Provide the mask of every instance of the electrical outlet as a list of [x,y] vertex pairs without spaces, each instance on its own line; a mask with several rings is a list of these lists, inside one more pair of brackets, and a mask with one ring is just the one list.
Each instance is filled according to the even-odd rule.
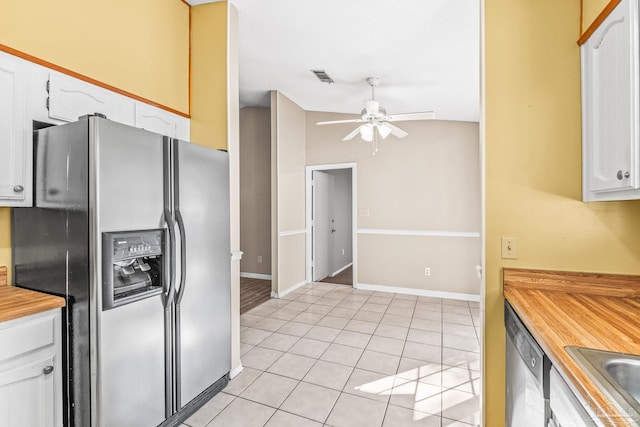
[[263,258],[262,256],[258,256],[257,258],[257,262],[260,263],[262,263],[263,259]]
[[359,212],[359,216],[364,217],[369,217],[370,215],[370,211],[367,209],[360,209]]
[[518,259],[517,250],[517,238],[513,237],[502,237],[502,259]]
[[429,267],[425,267],[424,272],[425,276],[430,276],[431,274],[431,269]]

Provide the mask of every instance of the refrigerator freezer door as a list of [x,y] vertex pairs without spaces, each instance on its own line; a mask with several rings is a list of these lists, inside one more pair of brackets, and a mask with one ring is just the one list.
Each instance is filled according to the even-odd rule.
[[181,231],[183,242],[182,249],[185,260],[184,282],[180,284],[176,301],[178,342],[176,355],[179,361],[178,408],[182,407],[230,371],[230,223],[229,200],[229,170],[228,153],[176,140],[174,144],[175,179],[174,198],[176,218],[182,217],[184,225]]
[[96,320],[94,333],[97,356],[97,386],[95,400],[98,426],[138,427],[159,425],[165,418],[165,374],[164,311],[161,296],[157,295],[105,311],[101,302],[102,266],[102,232],[157,229],[163,227],[163,141],[161,136],[98,118],[92,118],[90,132],[94,140],[91,146],[95,151],[96,221],[94,240],[96,289],[92,289]]

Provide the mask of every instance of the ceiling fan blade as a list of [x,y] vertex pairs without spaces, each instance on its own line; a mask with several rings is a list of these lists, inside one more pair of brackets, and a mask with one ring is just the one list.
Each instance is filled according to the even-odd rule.
[[407,132],[391,124],[392,123],[385,122],[384,125],[389,127],[391,130],[391,134],[397,137],[398,138],[403,138],[407,136],[408,134]]
[[352,139],[357,135],[359,134],[360,130],[361,125],[360,127],[359,125],[358,127],[343,138],[342,141],[347,141]]
[[348,120],[342,120],[330,121],[318,122],[315,124],[320,125],[334,124],[347,123],[357,123],[362,122],[362,119],[350,119]]
[[385,117],[385,120],[390,121],[402,121],[425,120],[431,120],[436,118],[435,114],[432,110],[428,112],[398,114]]

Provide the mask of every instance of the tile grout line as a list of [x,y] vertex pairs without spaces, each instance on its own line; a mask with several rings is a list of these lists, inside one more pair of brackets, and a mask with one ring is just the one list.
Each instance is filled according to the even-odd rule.
[[[346,329],[351,322],[354,321],[359,312],[369,312],[369,310],[363,310],[364,305],[368,303],[375,303],[379,305],[380,301],[370,301],[374,297],[379,297],[383,296],[378,292],[373,292],[361,295],[368,297],[363,300],[346,300],[351,295],[360,295],[353,292],[353,287],[351,292],[340,292],[342,298],[332,298],[332,293],[339,288],[335,286],[329,289],[323,288],[323,292],[316,301],[312,302],[300,301],[296,300],[304,295],[311,296],[317,296],[308,294],[318,285],[316,284],[307,290],[298,294],[294,299],[289,299],[287,304],[276,307],[271,307],[276,309],[267,316],[256,316],[264,318],[271,318],[271,314],[280,309],[285,308],[289,304],[293,302],[305,303],[308,306],[302,311],[297,311],[297,315],[287,320],[279,319],[286,322],[274,330],[256,328],[270,333],[264,339],[253,346],[271,350],[275,350],[268,347],[262,347],[260,344],[276,333],[283,335],[291,336],[296,338],[295,342],[282,352],[282,355],[272,363],[256,378],[243,389],[239,394],[243,393],[254,382],[259,378],[272,366],[286,354],[295,354],[288,351],[304,338],[311,340],[328,343],[327,347],[318,357],[314,357],[313,365],[308,369],[302,379],[298,380],[295,378],[298,382],[292,391],[288,393],[283,402],[287,400],[291,394],[299,385],[302,382],[309,384],[304,380],[310,371],[316,367],[321,359],[326,353],[332,344],[339,345],[334,341],[342,332],[347,331],[357,333],[362,333],[370,335],[363,347],[347,344],[339,344],[348,347],[361,349],[362,352],[353,366],[347,365],[337,362],[336,364],[349,367],[351,372],[341,389],[336,391],[339,393],[337,398],[324,421],[325,423],[334,411],[337,403],[343,394],[347,394],[353,396],[358,396],[367,399],[365,396],[353,395],[347,392],[345,388],[355,373],[355,369],[363,369],[356,366],[361,361],[365,351],[374,351],[368,348],[375,336],[382,338],[396,338],[392,336],[377,335],[376,333],[382,324],[391,327],[397,326],[393,323],[383,323],[384,316],[391,315],[405,317],[405,316],[388,312],[392,306],[399,308],[404,307],[404,305],[393,305],[394,300],[406,300],[403,298],[397,298],[397,293],[392,293],[390,298],[385,298],[386,300],[384,311],[373,311],[370,313],[380,313],[381,315],[379,320],[372,322],[368,320],[362,320],[356,319],[360,322],[366,322],[374,325],[370,333],[357,330]],[[334,329],[339,330],[338,335],[329,341],[320,340],[306,337],[307,331],[303,336],[287,334],[278,331],[290,323],[296,321],[293,319],[303,313],[319,314],[317,313],[306,311],[316,305],[320,305],[331,308],[321,315],[316,322],[311,324],[304,322],[299,322],[310,326],[309,331],[317,326],[324,326],[318,324],[328,317],[338,317],[346,321],[343,327]],[[467,302],[465,307],[470,316],[471,326],[465,323],[451,322],[445,322],[445,313],[442,299],[439,299],[440,323],[440,368],[439,372],[440,382],[440,395],[446,391],[455,389],[455,386],[445,389],[443,385],[443,379],[444,341],[444,323],[449,323],[464,326],[470,326],[474,328],[474,334],[477,342],[479,340],[473,319],[471,308]],[[411,312],[409,324],[402,344],[402,349],[399,355],[396,353],[386,353],[384,350],[382,353],[398,357],[399,361],[395,371],[394,380],[395,385],[400,367],[400,362],[406,350],[407,342],[422,344],[420,341],[413,341],[409,339],[409,332],[411,331],[420,298],[414,299],[405,299],[413,302]],[[340,316],[331,315],[330,313],[337,308],[341,308],[338,306],[346,301],[350,302],[351,307],[341,307],[347,310],[354,312],[349,316],[344,315]],[[321,303],[317,304],[317,300],[328,297],[332,299],[336,299],[340,302],[334,305],[326,305]],[[387,414],[391,397],[387,397],[385,408],[382,420],[383,424]],[[443,404],[441,397],[440,408],[440,420],[442,423]],[[451,348],[453,350],[472,353],[476,352],[463,349],[459,349]],[[476,371],[469,369],[469,361],[465,365],[470,373]],[[464,368],[464,365],[455,365],[450,368]],[[364,369],[364,371],[371,372],[378,374],[384,374],[381,373]],[[230,404],[241,396],[234,396]],[[467,335],[459,335],[454,333],[453,335],[463,337]],[[373,399],[368,399],[369,400],[380,402],[379,400]],[[453,304],[454,307],[461,307],[456,304]],[[274,412],[267,422],[274,416]],[[325,326],[323,327],[334,328],[331,326]],[[358,305],[357,309],[352,307]],[[335,363],[333,362],[325,361],[328,363]],[[330,389],[335,391],[335,389],[328,387]],[[276,410],[281,410],[279,406]],[[459,313],[451,313],[457,315]],[[272,408],[272,406],[264,405]],[[385,293],[384,296],[389,295]],[[285,375],[282,376],[289,378]],[[360,303],[359,305],[354,303]],[[393,310],[396,312],[399,310]]]

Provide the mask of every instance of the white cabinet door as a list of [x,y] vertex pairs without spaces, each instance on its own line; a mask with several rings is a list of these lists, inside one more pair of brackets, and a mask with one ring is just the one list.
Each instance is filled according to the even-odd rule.
[[61,311],[56,309],[0,323],[0,427],[28,426],[33,427],[58,427],[62,425],[62,405],[61,322]]
[[0,206],[30,206],[32,193],[31,188],[31,171],[26,168],[31,159],[31,133],[27,130],[25,91],[24,61],[6,54],[0,54]]
[[89,114],[99,113],[104,115],[110,120],[130,125],[134,124],[134,101],[124,96],[75,78],[57,73],[51,72],[48,85],[49,95],[48,106],[50,118],[70,122],[76,121],[79,117]]
[[619,4],[582,47],[583,134],[584,178],[584,200],[610,200],[622,198],[615,194],[598,196],[598,193],[634,190],[640,188],[638,128],[638,32],[637,1],[623,0]]
[[138,102],[135,108],[135,126],[149,131],[175,138],[177,137],[177,124],[176,117],[174,114],[152,106]]
[[55,73],[50,73],[49,86],[49,100],[48,105],[50,117],[56,119],[68,122],[77,121],[80,116],[97,113],[102,114],[109,118],[112,110],[111,103],[111,94],[107,91],[77,79]]
[[55,355],[50,357],[35,361],[5,372],[0,372],[0,427],[28,426],[33,427],[56,427],[55,406],[55,383],[54,379]]

